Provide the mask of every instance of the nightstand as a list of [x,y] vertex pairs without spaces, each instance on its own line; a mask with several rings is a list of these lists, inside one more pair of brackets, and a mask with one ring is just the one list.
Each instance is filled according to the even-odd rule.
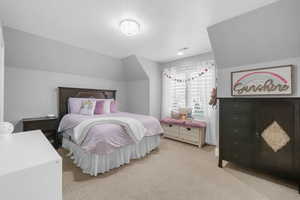
[[22,120],[23,124],[23,131],[40,130],[41,130],[50,142],[56,149],[59,148],[60,144],[57,130],[58,128],[59,122],[58,118],[54,117],[42,117],[38,118],[27,118]]

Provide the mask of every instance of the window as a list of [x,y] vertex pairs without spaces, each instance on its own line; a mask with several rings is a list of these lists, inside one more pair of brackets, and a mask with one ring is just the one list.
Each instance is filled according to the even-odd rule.
[[[180,82],[172,81],[171,85],[172,91],[171,89],[172,98],[171,96],[172,101],[171,106],[172,104],[172,110],[178,110],[178,108],[186,107],[186,83],[184,82]],[[177,79],[184,79],[186,78],[186,74],[184,73],[179,73],[174,75],[174,77]]]
[[171,111],[178,111],[179,108],[192,108],[192,114],[194,118],[203,118],[207,112],[210,95],[211,91],[215,86],[215,76],[214,61],[206,61],[194,66],[174,67],[164,70],[163,77],[163,113],[163,117],[170,116]]
[[166,117],[170,117],[172,111],[178,111],[179,108],[192,108],[192,112],[193,118],[205,121],[207,125],[206,128],[206,143],[216,145],[217,143],[216,120],[216,113],[214,109],[208,105],[212,89],[215,87],[215,71],[214,60],[182,66],[175,66],[164,70],[162,80],[163,85],[162,92],[163,97],[162,100],[162,118]]

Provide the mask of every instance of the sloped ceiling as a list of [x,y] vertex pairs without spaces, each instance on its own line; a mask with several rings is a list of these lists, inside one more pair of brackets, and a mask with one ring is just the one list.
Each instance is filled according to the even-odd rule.
[[7,27],[4,27],[5,57],[5,65],[8,67],[22,68],[29,69],[41,70],[80,75],[95,77],[105,79],[122,81],[124,79],[123,70],[123,66],[121,60],[99,54],[95,52],[75,47],[59,42],[34,35]]
[[[186,57],[210,51],[211,49],[206,28],[211,25],[277,1],[277,0],[44,0],[0,0],[0,18],[7,26],[73,45],[79,47],[95,51],[102,54],[109,55],[113,57],[122,58],[135,54],[156,61],[168,61],[180,58],[176,54],[178,49],[185,47],[191,47],[186,53]],[[140,22],[142,28],[141,33],[135,37],[129,38],[120,33],[118,26],[120,21],[125,18],[133,18]]]
[[220,23],[208,28],[209,35],[214,53],[215,58],[218,68],[226,68],[242,66],[259,63],[285,59],[295,57],[300,57],[300,28],[299,24],[300,14],[300,0],[283,0],[267,6],[266,6],[226,21]]

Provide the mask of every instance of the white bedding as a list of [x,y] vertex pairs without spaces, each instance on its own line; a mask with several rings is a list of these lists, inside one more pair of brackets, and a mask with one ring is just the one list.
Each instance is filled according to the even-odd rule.
[[91,128],[97,125],[106,124],[114,124],[122,126],[125,130],[126,132],[136,144],[137,143],[145,136],[146,129],[143,124],[139,121],[133,118],[127,117],[97,117],[99,118],[95,118],[87,119],[83,121],[78,125],[74,128],[74,131],[72,139],[78,144],[81,144],[86,137],[87,134],[90,129]]
[[[84,134],[85,138],[80,144],[82,149],[88,152],[99,154],[107,154],[111,153],[117,149],[124,146],[128,145],[135,144],[139,138],[135,141],[127,132],[124,127],[117,124],[111,123],[104,123],[89,127],[88,133]],[[134,114],[130,113],[119,112],[115,113],[100,115],[89,116],[85,115],[69,114],[63,117],[60,124],[60,129],[62,133],[69,135],[74,143],[79,144],[73,140],[74,136],[74,130],[78,125],[87,120],[92,119],[104,117],[108,117],[129,118],[137,120],[146,128],[146,133],[144,133],[145,137],[161,134],[163,131],[159,122],[156,118],[150,116]],[[142,133],[141,131],[137,135]]]

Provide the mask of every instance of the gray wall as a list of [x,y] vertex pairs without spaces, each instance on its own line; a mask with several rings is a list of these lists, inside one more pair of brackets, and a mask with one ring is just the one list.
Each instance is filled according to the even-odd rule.
[[150,60],[140,57],[138,57],[139,62],[142,67],[146,73],[148,77],[149,82],[148,86],[149,90],[148,94],[149,98],[149,114],[157,118],[160,118],[161,112],[161,95],[162,87],[161,70],[159,64]]
[[300,30],[299,21],[300,15],[299,11],[300,5],[300,0],[282,0],[275,3],[220,23],[208,28],[208,32],[217,66],[217,77],[218,97],[231,97],[231,72],[241,70],[290,64],[294,64],[296,69],[295,76],[296,81],[294,84],[296,93],[292,96],[300,96],[298,82],[300,75],[298,68],[300,64]]
[[[231,72],[236,71],[247,69],[251,69],[268,67],[285,65],[289,65],[291,64],[295,66],[294,68],[295,70],[293,87],[294,85],[294,93],[292,96],[296,97],[300,97],[300,90],[299,86],[300,72],[299,68],[300,66],[300,57],[296,57],[298,58],[292,58],[274,61],[255,64],[242,66],[238,67],[228,68],[219,68],[218,71],[218,97],[231,97]],[[274,96],[270,97],[273,98]]]
[[4,44],[2,30],[2,26],[0,21],[0,122],[3,121],[4,111]]
[[208,28],[209,35],[217,64],[218,92],[218,97],[230,97],[231,93],[230,76],[231,72],[241,70],[292,64],[295,66],[295,92],[293,96],[300,96],[300,92],[298,87],[300,75],[298,68],[300,64],[300,28],[299,24],[300,14],[299,10],[300,4],[300,0],[282,0],[275,3],[220,23]]
[[275,3],[258,9],[242,15],[220,23],[208,28],[208,32],[218,68],[237,67],[258,63],[284,59],[292,57],[296,57],[300,56],[300,28],[299,24],[300,14],[299,10],[300,6],[300,0],[282,0]]
[[101,88],[110,89],[117,89],[117,100],[121,111],[127,111],[126,92],[126,82],[121,82],[90,77],[61,73],[37,70],[8,67],[6,65],[5,74],[5,120],[12,122],[17,125],[17,131],[21,129],[19,122],[22,118],[44,116],[48,114],[57,114],[58,108],[58,94],[57,87],[61,86],[64,87],[70,87],[93,88],[97,89]]
[[144,114],[148,115],[150,114],[149,101],[149,80],[135,80],[131,81],[127,81],[127,107],[130,112],[140,114]]
[[142,57],[136,56],[131,56],[126,59],[125,62],[123,61],[125,69],[133,69],[128,71],[124,74],[130,74],[125,80],[134,80],[128,82],[127,85],[128,96],[127,98],[128,106],[128,110],[135,113],[144,114],[148,114],[157,118],[160,118],[161,114],[162,90],[162,69],[166,67],[171,67],[173,66],[193,64],[209,59],[213,59],[213,53],[207,53],[199,55],[176,60],[174,61],[159,64],[148,59]]
[[122,59],[122,61],[124,68],[124,72],[123,77],[124,75],[124,80],[128,81],[141,80],[148,80],[148,77],[146,73],[140,63],[136,55],[132,55],[126,58]]
[[158,64],[149,60],[133,55],[121,60],[86,50],[75,47],[59,42],[23,32],[5,26],[4,31],[4,37],[6,46],[5,73],[5,120],[10,121],[17,125],[17,132],[21,127],[19,122],[22,118],[43,116],[49,114],[57,114],[57,87],[62,86],[71,87],[112,89],[117,89],[117,98],[120,110],[141,114],[149,114],[159,118],[160,114],[160,97],[161,91],[160,70]]
[[157,63],[145,58],[140,57],[133,55],[126,58],[122,59],[125,71],[124,73],[125,79],[127,82],[127,94],[128,110],[134,113],[150,115],[160,119],[161,94],[161,72],[160,67]]
[[209,52],[207,53],[201,54],[184,58],[176,60],[169,62],[161,63],[160,65],[162,71],[165,68],[173,67],[174,66],[178,66],[193,65],[193,64],[201,62],[201,61],[210,60],[214,59],[214,57],[213,53]]
[[6,27],[4,29],[4,41],[6,46],[5,53],[5,109],[4,116],[5,120],[18,124],[17,131],[20,130],[19,122],[22,118],[43,116],[49,114],[57,114],[57,87],[61,86],[74,87],[104,89],[117,89],[117,99],[120,106],[120,110],[127,111],[127,97],[126,95],[127,85],[124,80],[123,67],[121,60],[82,49],[52,40],[37,36]]
[[126,86],[127,98],[127,102],[128,110],[133,113],[142,114],[146,114],[147,116],[150,112],[149,111],[149,80],[147,75],[136,56],[134,55],[129,56],[129,57],[122,59],[123,65],[125,70],[124,75],[125,80],[127,81]]

